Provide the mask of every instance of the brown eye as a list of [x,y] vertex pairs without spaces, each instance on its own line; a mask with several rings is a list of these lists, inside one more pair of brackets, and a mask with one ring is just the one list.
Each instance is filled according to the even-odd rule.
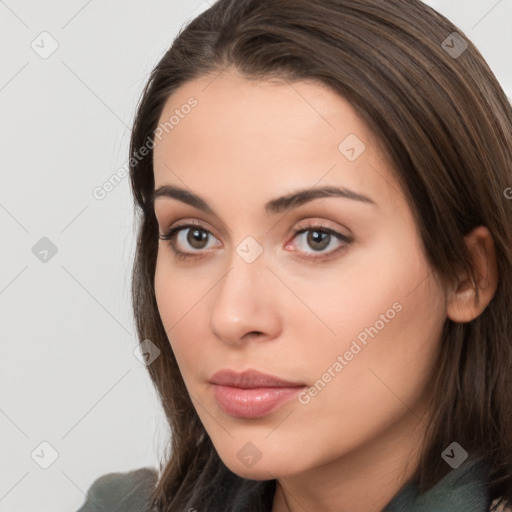
[[206,250],[216,247],[223,246],[210,231],[197,225],[188,224],[173,227],[165,234],[160,234],[159,238],[167,242],[177,257],[181,258],[194,257],[205,255],[208,251]]
[[316,251],[325,249],[329,244],[331,240],[331,234],[329,233],[317,230],[309,230],[307,237],[307,242],[309,246]]
[[319,262],[318,258],[324,258],[333,256],[340,251],[347,248],[351,245],[352,239],[333,229],[317,225],[313,225],[308,227],[302,228],[295,231],[295,235],[293,239],[293,243],[287,245],[286,249],[291,249],[299,253],[305,258],[316,258]]
[[208,233],[201,229],[195,228],[188,228],[187,241],[190,245],[192,247],[196,249],[203,249],[207,245],[208,239]]

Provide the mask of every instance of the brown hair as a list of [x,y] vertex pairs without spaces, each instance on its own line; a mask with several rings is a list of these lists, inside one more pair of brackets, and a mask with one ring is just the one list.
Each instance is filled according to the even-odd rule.
[[[138,107],[130,145],[131,155],[152,140],[166,100],[181,85],[203,75],[221,72],[231,65],[250,80],[277,78],[289,80],[314,79],[327,85],[349,101],[379,140],[408,199],[431,266],[443,280],[463,272],[475,278],[463,237],[478,225],[486,225],[494,238],[500,282],[493,300],[478,318],[468,323],[455,323],[446,318],[432,388],[432,413],[421,460],[414,477],[422,493],[433,486],[450,470],[440,453],[455,440],[475,458],[489,462],[488,486],[492,499],[503,497],[503,504],[512,505],[512,343],[512,203],[503,193],[512,183],[512,106],[479,51],[457,27],[433,9],[416,0],[220,0],[184,27],[151,74]],[[184,511],[187,507],[211,511],[270,510],[276,482],[247,480],[234,474],[221,461],[194,408],[183,381],[157,308],[154,289],[155,264],[158,250],[158,230],[151,198],[154,185],[151,150],[146,159],[130,160],[130,177],[137,210],[141,215],[133,274],[133,305],[140,341],[149,338],[162,352],[148,368],[172,431],[172,444],[151,503],[157,511]],[[458,32],[458,47],[454,42],[452,32]]]

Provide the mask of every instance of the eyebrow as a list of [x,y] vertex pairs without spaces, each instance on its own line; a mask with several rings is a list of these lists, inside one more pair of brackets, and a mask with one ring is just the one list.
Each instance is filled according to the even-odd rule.
[[[346,188],[341,188],[333,186],[320,187],[300,190],[268,201],[265,205],[265,210],[268,215],[276,214],[288,211],[319,198],[334,197],[339,197],[357,201],[372,205],[378,207],[376,203],[369,197]],[[214,211],[202,198],[190,191],[179,187],[168,185],[164,185],[153,191],[152,200],[154,201],[159,198],[172,198],[185,203],[207,213],[215,215]]]

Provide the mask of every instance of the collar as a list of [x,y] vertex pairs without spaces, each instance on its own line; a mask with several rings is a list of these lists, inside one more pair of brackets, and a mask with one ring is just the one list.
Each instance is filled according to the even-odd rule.
[[395,496],[385,508],[382,512],[487,512],[491,503],[489,491],[486,485],[486,480],[488,465],[482,461],[472,461],[468,459],[460,466],[446,475],[433,487],[420,496],[417,485],[413,481],[409,481]]

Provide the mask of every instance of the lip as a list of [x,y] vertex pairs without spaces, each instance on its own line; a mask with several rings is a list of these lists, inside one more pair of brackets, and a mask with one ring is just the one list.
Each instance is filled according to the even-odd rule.
[[263,373],[257,370],[249,369],[242,372],[237,372],[230,369],[223,369],[211,375],[210,382],[218,385],[235,387],[247,389],[266,387],[301,387],[306,384],[303,383],[288,381],[272,375]]
[[262,417],[272,412],[298,394],[306,385],[302,383],[288,381],[272,375],[267,374],[251,369],[240,373],[229,369],[224,369],[215,373],[210,379],[214,396],[220,407],[228,414],[235,417],[248,419]]

